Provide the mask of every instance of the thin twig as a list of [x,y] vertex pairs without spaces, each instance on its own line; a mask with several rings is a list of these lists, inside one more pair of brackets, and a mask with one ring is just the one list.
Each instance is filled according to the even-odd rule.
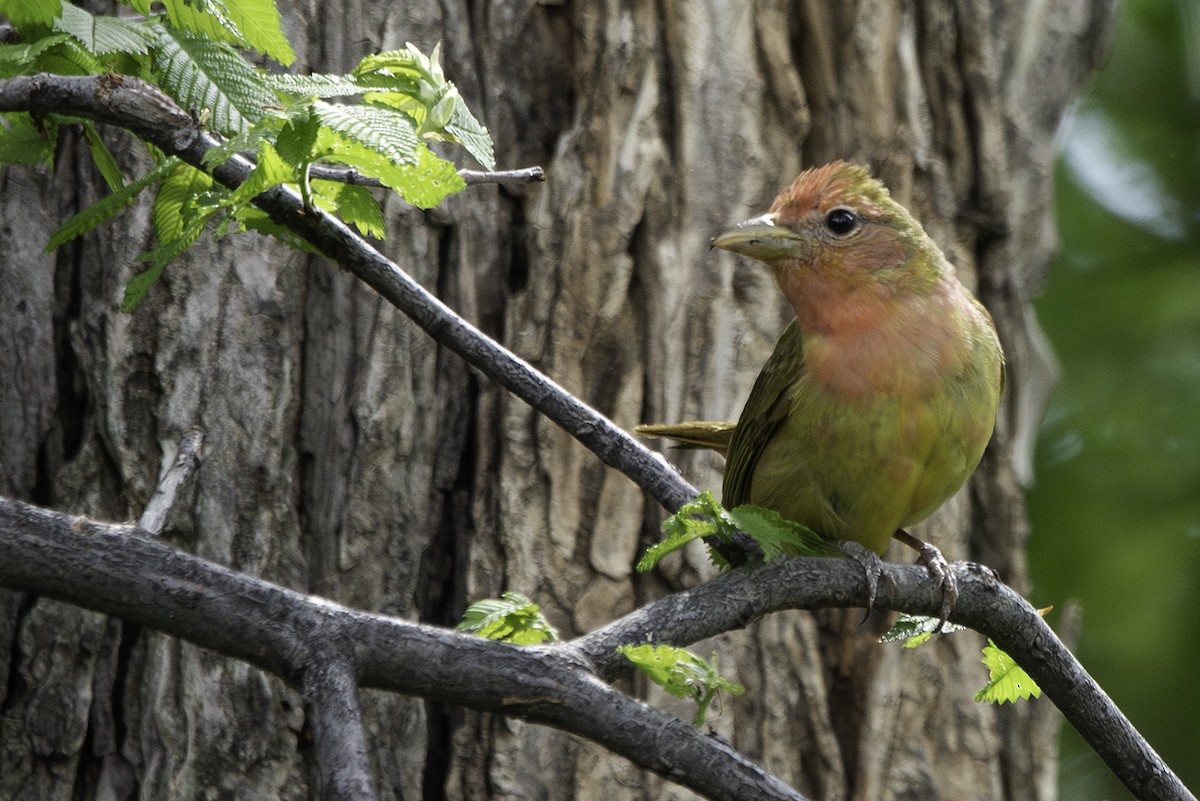
[[507,184],[517,184],[542,182],[546,180],[543,168],[538,166],[528,168],[499,171],[479,171],[463,169],[459,170],[459,174],[467,185],[474,185],[490,183]]
[[[457,171],[468,186],[491,183],[502,184],[519,184],[541,182],[545,181],[545,173],[541,166],[502,171],[477,171],[464,169]],[[353,168],[323,164],[312,164],[309,168],[310,178],[326,180],[348,184],[379,188],[384,185],[376,178],[365,175]],[[253,161],[253,154],[242,154],[249,160]]]

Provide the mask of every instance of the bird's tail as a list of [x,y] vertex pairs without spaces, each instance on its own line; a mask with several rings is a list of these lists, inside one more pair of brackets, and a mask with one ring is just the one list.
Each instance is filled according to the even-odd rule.
[[662,438],[674,441],[677,447],[692,448],[709,448],[727,457],[728,449],[737,424],[731,421],[688,421],[676,424],[645,424],[635,427],[635,433],[646,438]]

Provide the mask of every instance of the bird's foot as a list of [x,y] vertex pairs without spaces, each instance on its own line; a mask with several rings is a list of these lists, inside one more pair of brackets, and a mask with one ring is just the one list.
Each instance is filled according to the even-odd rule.
[[958,596],[957,580],[948,562],[937,547],[921,540],[902,530],[898,530],[893,537],[918,552],[917,563],[923,565],[933,581],[935,589],[941,588],[942,594],[942,603],[938,626],[933,633],[940,633],[946,622],[948,616],[954,609]]
[[890,591],[894,596],[896,589],[893,579],[884,572],[883,562],[877,554],[855,541],[851,540],[833,542],[833,546],[845,556],[855,561],[862,568],[867,587],[868,596],[864,622],[874,606],[878,593],[879,578],[884,578],[890,587]]

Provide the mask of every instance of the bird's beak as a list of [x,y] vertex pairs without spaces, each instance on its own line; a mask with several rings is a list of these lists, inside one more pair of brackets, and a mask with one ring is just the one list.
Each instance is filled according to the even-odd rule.
[[765,262],[772,262],[781,258],[799,255],[805,248],[806,240],[788,227],[775,224],[775,214],[766,214],[745,221],[713,238],[711,246],[750,257]]

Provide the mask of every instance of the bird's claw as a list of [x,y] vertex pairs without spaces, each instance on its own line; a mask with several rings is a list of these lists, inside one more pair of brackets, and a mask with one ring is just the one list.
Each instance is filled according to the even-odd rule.
[[879,579],[883,577],[890,587],[890,591],[894,596],[896,589],[894,580],[884,572],[883,563],[878,555],[855,541],[847,540],[834,543],[834,547],[845,556],[857,562],[862,569],[867,588],[868,595],[864,620],[868,617],[875,604],[878,594]]
[[[919,540],[904,532],[898,532],[896,538],[918,551],[917,563],[923,565],[934,583],[934,588],[942,590],[942,602],[938,625],[933,633],[941,633],[949,615],[954,610],[958,597],[957,580],[949,563],[936,546]],[[906,538],[899,535],[905,534]]]

